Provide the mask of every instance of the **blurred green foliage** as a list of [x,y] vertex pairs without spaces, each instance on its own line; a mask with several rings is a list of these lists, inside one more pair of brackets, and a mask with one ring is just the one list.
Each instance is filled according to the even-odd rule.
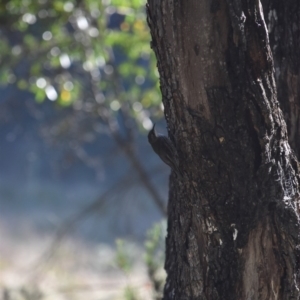
[[147,234],[147,238],[145,242],[145,262],[147,267],[148,275],[152,283],[153,287],[153,299],[162,299],[163,293],[163,288],[165,283],[166,275],[162,268],[164,264],[165,257],[165,253],[164,251],[165,247],[166,221],[159,222],[161,223],[156,223],[148,230]]
[[117,239],[116,242],[116,256],[115,260],[116,264],[117,267],[124,272],[124,274],[128,275],[132,268],[133,261],[132,260],[129,253],[128,248],[125,241],[121,239]]
[[[166,278],[166,274],[163,268],[165,257],[165,246],[166,224],[166,220],[154,224],[147,232],[146,240],[144,246],[144,261],[146,266],[149,279],[151,283],[151,289],[152,299],[159,300],[157,299],[162,299],[164,286]],[[129,300],[142,299],[137,296],[137,292],[130,282],[130,278],[136,258],[132,246],[133,246],[130,242],[120,239],[116,239],[116,250],[115,263],[116,267],[122,271],[126,277],[127,281],[127,286],[124,292],[124,298]]]
[[125,106],[127,113],[147,130],[151,124],[150,115],[160,117],[162,113],[155,58],[153,52],[150,48],[150,36],[146,21],[144,0],[70,0],[66,1],[58,0],[12,0],[0,2],[0,81],[0,85],[16,84],[19,89],[28,90],[34,94],[36,101],[42,102],[48,99],[53,101],[63,107],[83,107],[85,102],[92,102],[94,106],[92,110],[98,112],[102,118],[108,114],[113,115],[117,111]]

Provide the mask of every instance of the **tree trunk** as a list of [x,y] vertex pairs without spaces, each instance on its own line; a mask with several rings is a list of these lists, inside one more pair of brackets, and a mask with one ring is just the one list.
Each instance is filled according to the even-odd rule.
[[278,99],[282,108],[287,125],[290,144],[299,159],[300,155],[300,56],[300,1],[296,0],[263,0],[262,2],[268,30],[270,38],[270,44],[274,59],[275,73],[278,95]]
[[289,146],[286,125],[277,98],[273,60],[266,26],[260,1],[248,0],[225,1],[221,0],[148,0],[148,20],[152,37],[152,46],[157,56],[161,87],[169,135],[178,152],[181,170],[186,174],[183,179],[171,174],[168,213],[168,235],[166,241],[166,263],[167,279],[164,292],[164,299],[208,299],[215,300],[254,299],[300,299],[298,266],[299,262],[299,164]]

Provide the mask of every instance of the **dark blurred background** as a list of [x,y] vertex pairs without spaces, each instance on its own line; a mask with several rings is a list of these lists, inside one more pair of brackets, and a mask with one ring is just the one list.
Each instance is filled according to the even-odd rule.
[[163,115],[154,56],[149,46],[150,38],[145,19],[144,1],[36,1],[15,1],[3,1],[0,5],[0,108],[0,214],[0,286],[2,299],[159,299],[164,278],[163,262],[168,175],[169,171],[152,152],[147,140],[147,133],[156,121],[161,132],[166,126],[161,120]]

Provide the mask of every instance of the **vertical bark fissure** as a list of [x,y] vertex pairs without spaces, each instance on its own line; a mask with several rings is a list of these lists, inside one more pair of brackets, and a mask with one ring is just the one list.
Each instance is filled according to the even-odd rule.
[[168,234],[166,242],[166,270],[168,275],[163,299],[296,299],[300,296],[296,279],[299,226],[298,208],[299,188],[298,163],[288,144],[286,127],[277,99],[272,56],[260,1],[227,1],[223,0],[203,1],[148,0],[148,21],[153,39],[152,45],[157,57],[161,88],[170,137],[176,146],[180,159],[180,165],[187,175],[182,179],[171,175],[168,214]]

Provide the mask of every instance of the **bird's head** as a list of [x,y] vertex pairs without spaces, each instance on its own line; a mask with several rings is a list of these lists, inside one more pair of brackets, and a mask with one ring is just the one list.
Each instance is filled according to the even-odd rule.
[[148,136],[148,140],[151,145],[156,139],[157,137],[155,130],[155,124],[154,124],[152,129],[149,131]]

